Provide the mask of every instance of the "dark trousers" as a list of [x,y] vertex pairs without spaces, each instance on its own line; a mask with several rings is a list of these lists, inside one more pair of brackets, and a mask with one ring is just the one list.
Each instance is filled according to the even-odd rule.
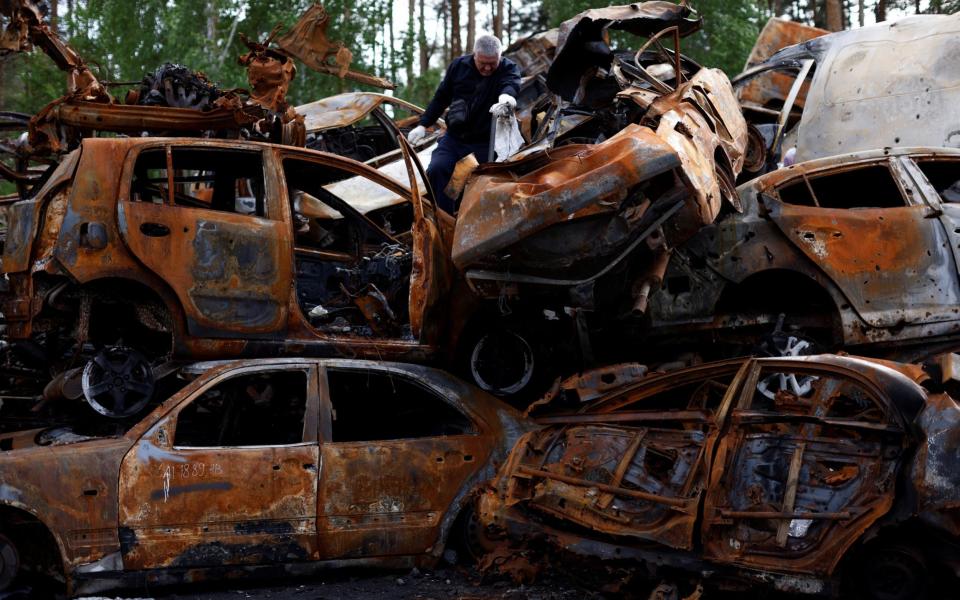
[[489,142],[469,143],[460,141],[448,134],[444,134],[440,139],[432,155],[430,164],[427,170],[427,175],[431,186],[436,196],[438,207],[453,215],[456,207],[456,200],[447,196],[444,191],[452,176],[455,166],[458,161],[473,152],[480,164],[488,161]]

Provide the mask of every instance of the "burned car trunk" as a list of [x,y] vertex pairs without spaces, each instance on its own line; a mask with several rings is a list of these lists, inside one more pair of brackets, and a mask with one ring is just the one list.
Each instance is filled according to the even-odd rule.
[[[914,367],[824,355],[799,359],[743,359],[626,380],[588,404],[576,406],[578,392],[593,395],[591,387],[566,389],[574,404],[538,408],[541,429],[523,436],[480,503],[480,522],[515,550],[538,540],[565,554],[614,562],[647,562],[652,569],[679,570],[709,579],[764,583],[778,590],[808,594],[839,594],[848,581],[861,588],[867,598],[878,598],[891,589],[916,590],[926,585],[926,565],[952,562],[959,550],[953,535],[955,504],[944,496],[950,484],[933,483],[945,457],[932,449],[950,425],[930,426],[937,415],[956,411],[957,403],[946,395],[928,393],[911,379],[924,374]],[[890,548],[912,548],[924,563],[915,573],[901,571],[887,579],[888,590],[875,581],[881,555]],[[931,509],[915,503],[914,492],[929,500]]]

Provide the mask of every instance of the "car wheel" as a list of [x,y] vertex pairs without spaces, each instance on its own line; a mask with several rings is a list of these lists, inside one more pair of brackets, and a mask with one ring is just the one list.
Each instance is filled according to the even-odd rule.
[[19,559],[19,553],[11,540],[4,535],[0,533],[0,591],[4,591],[8,589],[15,579],[19,571],[20,564]]
[[858,587],[864,600],[923,600],[926,596],[928,584],[928,572],[925,559],[919,552],[907,546],[895,545],[883,545],[868,551],[860,563],[859,583]]
[[111,418],[123,418],[136,414],[147,404],[153,395],[155,382],[150,364],[144,356],[133,349],[122,346],[111,346],[100,351],[84,367],[82,377],[82,387],[84,396],[87,402],[96,412]]
[[496,547],[496,541],[490,537],[479,520],[474,506],[470,505],[463,509],[457,521],[457,547],[464,559],[471,563],[478,563],[482,558]]
[[480,335],[474,344],[469,359],[470,375],[480,388],[499,396],[510,396],[516,394],[528,386],[532,381],[538,365],[533,343],[527,336],[510,329],[497,328]]

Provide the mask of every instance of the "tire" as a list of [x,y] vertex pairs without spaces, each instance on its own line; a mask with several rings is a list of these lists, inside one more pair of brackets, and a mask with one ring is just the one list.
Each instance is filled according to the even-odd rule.
[[856,586],[862,600],[924,600],[927,596],[929,584],[929,573],[925,559],[921,553],[912,547],[904,545],[888,545],[884,544],[869,548],[859,562]]
[[529,329],[514,323],[495,323],[485,328],[476,328],[465,340],[460,353],[460,370],[468,380],[484,391],[505,399],[517,407],[525,407],[543,393],[547,385],[558,372],[556,361],[543,343],[543,335],[537,335]]
[[8,590],[16,579],[20,569],[20,558],[18,550],[10,539],[4,535],[0,533],[0,592]]

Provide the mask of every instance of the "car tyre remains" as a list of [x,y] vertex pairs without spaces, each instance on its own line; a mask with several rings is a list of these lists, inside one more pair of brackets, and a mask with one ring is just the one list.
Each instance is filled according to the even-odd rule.
[[6,590],[12,583],[15,579],[18,573],[20,565],[19,560],[19,554],[16,548],[9,538],[0,533],[0,591]]

